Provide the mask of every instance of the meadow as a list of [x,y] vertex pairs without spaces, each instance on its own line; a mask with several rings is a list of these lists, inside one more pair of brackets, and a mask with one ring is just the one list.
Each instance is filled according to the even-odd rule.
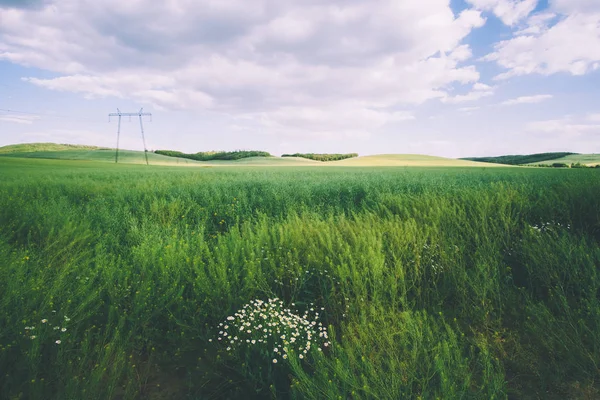
[[591,399],[600,397],[600,177],[598,169],[575,169],[444,167],[287,167],[185,168],[1,157],[0,162],[0,399],[507,399]]

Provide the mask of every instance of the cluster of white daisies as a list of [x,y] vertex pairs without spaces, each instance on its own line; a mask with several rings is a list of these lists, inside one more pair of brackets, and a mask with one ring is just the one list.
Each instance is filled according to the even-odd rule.
[[[285,360],[295,355],[300,359],[304,359],[312,348],[322,351],[331,345],[326,328],[320,320],[320,313],[324,308],[317,310],[312,302],[309,309],[300,315],[285,307],[283,301],[276,298],[265,301],[254,300],[247,304],[232,316],[228,316],[225,322],[219,324],[218,340],[226,345],[226,350],[231,351],[242,346],[251,346],[255,345],[268,346],[273,349],[273,363],[277,363],[280,358]],[[294,302],[290,306],[295,307]]]
[[[25,326],[24,329],[26,333],[25,334],[29,339],[34,340],[38,337],[35,333],[36,333],[36,327],[32,325],[33,326]],[[67,327],[57,325],[52,328],[53,331],[59,331],[64,334],[67,330]],[[40,321],[43,326],[50,325],[48,319],[45,318]],[[64,315],[64,320],[63,324],[69,323],[70,318]],[[55,340],[55,344],[60,344],[63,342],[59,339]],[[56,314],[55,309],[51,313]]]

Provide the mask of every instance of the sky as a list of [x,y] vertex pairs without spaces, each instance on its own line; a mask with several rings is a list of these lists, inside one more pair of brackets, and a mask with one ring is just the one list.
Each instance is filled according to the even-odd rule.
[[[50,142],[116,147],[117,121],[109,112],[152,112],[144,121],[147,148],[193,152],[217,150],[263,150],[275,155],[298,152],[379,154],[404,153],[459,157],[563,151],[600,154],[600,0],[102,0],[0,0],[0,146],[28,142]],[[120,148],[143,149],[138,118],[123,118]]]

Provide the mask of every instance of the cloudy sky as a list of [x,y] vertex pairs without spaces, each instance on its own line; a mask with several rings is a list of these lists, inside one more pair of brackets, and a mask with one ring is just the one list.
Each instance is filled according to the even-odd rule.
[[[295,152],[417,153],[454,157],[561,151],[600,153],[600,0],[78,0],[0,0],[0,145],[27,142],[49,142],[115,146],[117,121],[108,122],[108,112],[133,112],[143,108],[154,116],[145,121],[148,148],[190,151],[257,149],[277,154]],[[121,146],[133,149],[142,148],[138,121],[124,119]]]

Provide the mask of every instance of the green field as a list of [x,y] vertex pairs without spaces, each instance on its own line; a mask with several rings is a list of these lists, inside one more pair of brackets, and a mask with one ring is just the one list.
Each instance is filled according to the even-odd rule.
[[[0,157],[0,399],[485,399],[591,399],[600,397],[600,331],[600,175],[597,169],[398,167],[188,168]],[[257,299],[269,304],[246,306]],[[310,333],[312,346],[305,348]],[[249,309],[262,307],[255,315]]]
[[569,165],[578,163],[590,166],[594,166],[600,164],[600,154],[575,154],[547,161],[535,163],[527,164],[530,165],[550,165],[554,163],[563,163]]
[[556,163],[569,165],[574,164],[580,164],[590,166],[595,166],[600,164],[600,154],[583,154],[564,152],[557,153],[540,153],[525,155],[507,155],[491,157],[484,157],[464,158],[463,160],[509,165],[521,165],[530,166],[551,165]]

